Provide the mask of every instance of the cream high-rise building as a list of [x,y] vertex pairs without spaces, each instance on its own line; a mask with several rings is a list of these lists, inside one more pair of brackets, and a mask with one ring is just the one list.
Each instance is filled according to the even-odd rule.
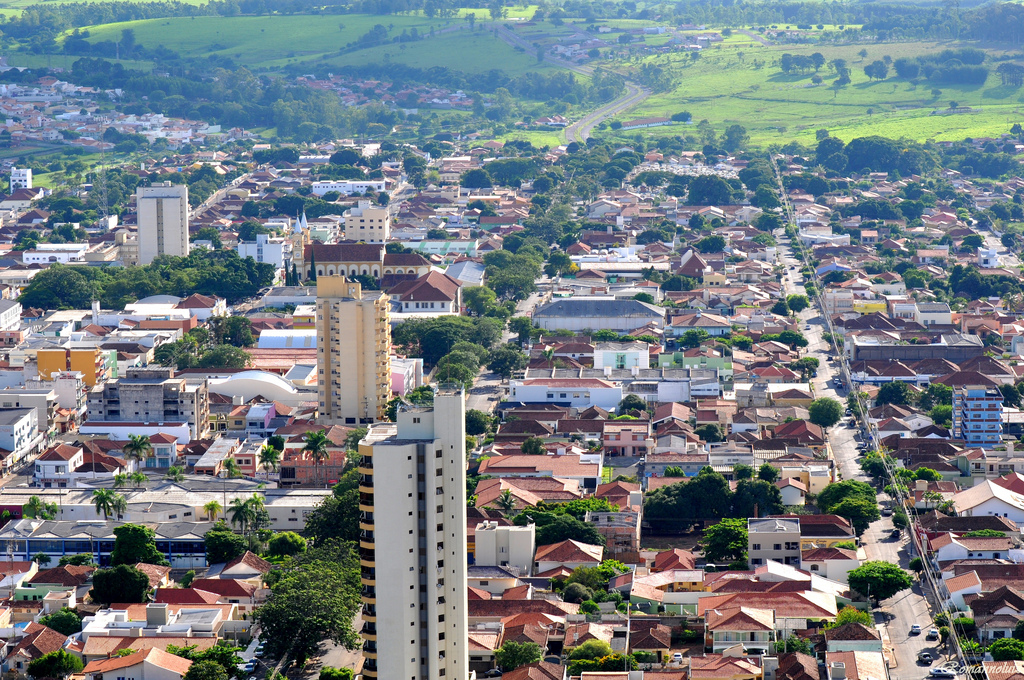
[[390,356],[391,345],[388,296],[380,291],[363,291],[360,283],[348,280],[342,276],[320,276],[317,280],[317,317],[316,321],[318,360],[319,414],[323,423],[342,425],[368,424],[383,418],[391,395]]
[[158,255],[187,256],[190,250],[189,233],[189,210],[188,187],[183,185],[171,185],[168,181],[147,187],[137,187],[136,199],[137,207],[139,264],[150,264]]
[[400,409],[397,423],[375,423],[360,444],[360,555],[363,610],[364,678],[388,680],[464,680],[469,677],[465,479],[465,399],[462,387],[441,388],[435,395],[433,408],[411,407]]
[[344,215],[345,239],[370,243],[383,243],[387,241],[390,235],[391,217],[388,207],[374,207],[369,200],[359,200],[357,206],[346,211]]

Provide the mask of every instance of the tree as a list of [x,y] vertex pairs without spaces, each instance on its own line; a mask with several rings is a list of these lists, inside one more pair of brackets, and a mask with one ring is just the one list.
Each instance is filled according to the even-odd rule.
[[690,182],[686,202],[690,205],[721,205],[730,203],[732,194],[730,185],[717,175],[702,175],[695,178]]
[[689,329],[681,336],[679,342],[682,347],[689,349],[696,348],[709,339],[710,335],[704,329]]
[[722,140],[723,145],[727,151],[734,152],[745,146],[749,141],[749,135],[746,129],[742,125],[734,124],[726,128]]
[[687,483],[673,484],[662,487],[647,495],[644,506],[644,515],[652,524],[679,529],[686,529],[697,520],[712,520],[717,521],[729,515],[732,509],[732,493],[728,482],[723,475],[715,471],[709,466],[705,466],[698,474]]
[[620,415],[626,414],[632,411],[645,411],[647,407],[647,402],[642,398],[635,394],[628,394],[617,404],[617,413]]
[[183,482],[185,477],[184,470],[181,466],[171,466],[167,468],[164,477],[165,479],[176,482]]
[[791,311],[786,300],[782,299],[774,303],[770,311],[774,314],[785,317],[789,315]]
[[482,316],[495,305],[497,297],[493,290],[484,286],[475,286],[463,289],[463,301],[468,310],[478,316]]
[[122,448],[123,453],[130,459],[137,461],[141,461],[152,455],[152,447],[149,436],[129,434],[129,441]]
[[694,433],[704,441],[708,443],[724,442],[724,437],[720,428],[717,424],[711,423],[694,429]]
[[504,489],[499,494],[495,500],[494,505],[497,510],[501,511],[505,517],[510,517],[515,514],[517,502],[516,498],[510,489]]
[[111,489],[97,489],[93,491],[92,500],[98,514],[103,514],[104,520],[109,519],[109,515],[115,512],[114,507],[118,505],[117,497],[122,496]]
[[870,613],[857,609],[851,605],[847,605],[838,612],[835,622],[830,627],[836,627],[844,625],[848,623],[858,623],[869,627],[873,626],[873,620]]
[[194,661],[181,680],[229,680],[229,675],[222,665],[212,660]]
[[498,667],[505,672],[517,669],[522,666],[540,661],[542,656],[542,649],[535,643],[531,642],[519,643],[511,640],[504,643],[495,653],[495,660]]
[[1012,638],[1004,638],[995,640],[988,648],[988,651],[992,656],[995,661],[1024,660],[1024,641]]
[[761,465],[758,469],[758,479],[772,483],[776,482],[779,478],[780,474],[777,468],[766,462]]
[[610,656],[613,652],[609,643],[599,639],[592,639],[584,642],[572,649],[569,655],[569,661],[584,660],[591,660],[598,659]]
[[207,563],[212,564],[219,564],[228,562],[240,556],[245,552],[246,544],[243,537],[228,529],[224,524],[220,523],[204,535]]
[[863,595],[868,596],[874,600],[876,604],[882,600],[887,599],[904,590],[910,588],[913,582],[911,576],[898,565],[883,561],[869,561],[848,573],[848,582],[850,587]]
[[281,452],[269,444],[264,444],[259,451],[258,457],[260,465],[271,471],[275,471],[279,468],[280,462]]
[[544,445],[544,440],[539,437],[530,437],[522,442],[520,449],[522,453],[529,455],[543,455],[547,453]]
[[189,569],[178,581],[179,586],[183,588],[189,588],[196,577],[195,570]]
[[762,479],[755,480],[740,480],[737,485],[733,500],[731,516],[743,518],[747,517],[780,514],[785,510],[780,490],[773,482]]
[[144,563],[162,566],[169,566],[169,563],[156,547],[154,530],[148,527],[134,524],[124,524],[112,530],[116,537],[111,555],[111,564],[114,566],[127,564],[132,565],[139,563]]
[[321,669],[319,676],[319,680],[353,680],[354,677],[352,669],[346,668],[341,669],[329,667],[325,667]]
[[820,397],[812,402],[808,409],[810,421],[826,430],[839,422],[843,415],[843,406],[838,400],[828,397]]
[[82,628],[81,617],[74,611],[64,606],[58,611],[51,614],[40,619],[41,624],[68,636],[81,632]]
[[22,517],[29,519],[37,519],[54,520],[59,509],[57,503],[47,503],[43,501],[37,496],[33,495],[26,504],[22,507]]
[[33,555],[32,561],[36,562],[39,566],[43,567],[49,564],[52,560],[50,556],[46,553],[40,552]]
[[722,520],[706,529],[699,544],[706,560],[713,563],[720,562],[737,562],[746,560],[748,543],[747,520],[743,518],[730,518]]
[[297,554],[306,551],[307,545],[306,539],[291,531],[286,531],[275,534],[268,543],[268,551],[270,555],[281,556],[288,556]]
[[314,480],[318,487],[321,484],[320,477],[320,467],[323,462],[329,458],[329,448],[331,443],[324,430],[317,430],[307,433],[303,450],[304,452],[308,453],[313,462],[314,468]]
[[787,297],[787,303],[789,307],[793,312],[798,313],[809,307],[810,304],[807,296],[800,294],[794,294]]
[[108,605],[114,603],[140,603],[145,602],[150,590],[149,579],[147,575],[133,566],[125,564],[121,564],[112,568],[96,570],[93,574],[93,586],[89,593],[93,601]]
[[525,369],[528,363],[526,355],[519,349],[511,345],[504,345],[495,349],[490,355],[490,359],[487,366],[488,370],[498,374],[504,379],[508,379],[514,374]]
[[460,184],[463,188],[488,188],[492,186],[492,182],[488,173],[483,169],[472,169],[463,173],[461,177]]
[[212,500],[203,505],[203,510],[207,515],[208,520],[212,522],[216,520],[217,516],[223,509],[221,503],[215,500]]
[[83,662],[77,657],[61,649],[46,654],[28,664],[27,672],[30,677],[37,678],[65,678],[70,675],[80,673],[84,668]]
[[80,554],[68,555],[63,556],[59,559],[58,566],[63,566],[67,565],[76,566],[92,566],[93,562],[93,555],[89,553],[78,553]]
[[805,639],[800,638],[795,635],[791,635],[784,640],[777,641],[774,646],[776,653],[780,654],[787,653],[801,653],[813,657],[814,651],[809,641]]
[[824,514],[831,514],[834,507],[847,498],[860,498],[872,502],[876,502],[876,491],[867,483],[854,480],[846,480],[839,482],[835,482],[828,485],[819,493],[817,500],[818,507]]
[[727,243],[725,238],[718,234],[713,234],[699,240],[693,244],[696,249],[703,253],[715,253],[723,251]]
[[880,515],[875,499],[870,501],[859,497],[852,497],[844,499],[830,508],[829,513],[843,517],[850,520],[857,534],[861,535],[867,529],[871,522],[879,519]]
[[361,607],[358,557],[346,547],[341,555],[341,561],[328,562],[319,560],[303,563],[284,573],[272,589],[272,594],[264,604],[254,612],[253,619],[260,627],[269,652],[272,656],[282,656],[290,650],[290,655],[300,665],[317,653],[322,642],[329,640],[348,649],[355,649],[361,640],[352,626],[353,618]]
[[[549,523],[536,528],[536,545],[551,545],[569,539],[593,545],[604,545],[605,539],[596,529],[593,525],[582,522],[571,515],[560,515],[554,517]],[[529,511],[523,514],[529,515]]]
[[472,409],[466,410],[466,430],[469,435],[480,435],[486,433],[489,429],[491,422],[491,418],[488,414],[478,410]]
[[911,391],[907,383],[900,381],[892,381],[881,385],[875,400],[875,405],[878,406],[886,404],[901,405],[908,405],[911,401]]

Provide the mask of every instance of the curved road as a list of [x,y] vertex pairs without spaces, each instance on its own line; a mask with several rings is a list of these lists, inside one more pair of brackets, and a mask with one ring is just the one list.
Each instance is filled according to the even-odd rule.
[[650,91],[627,80],[626,85],[626,93],[618,98],[588,114],[578,121],[567,127],[565,132],[567,140],[582,143],[589,137],[593,128],[603,121],[623,111],[639,104],[651,94]]
[[[625,84],[626,91],[623,95],[591,112],[578,121],[566,127],[565,136],[567,141],[585,142],[594,127],[605,120],[639,104],[651,94],[650,90],[627,80]],[[594,67],[572,63],[544,53],[544,60],[556,66],[587,76],[593,75]],[[527,50],[535,49],[528,41],[502,26],[496,26],[495,33],[509,45]]]

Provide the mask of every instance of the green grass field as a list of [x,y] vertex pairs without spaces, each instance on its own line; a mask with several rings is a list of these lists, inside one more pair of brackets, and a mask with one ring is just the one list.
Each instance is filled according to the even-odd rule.
[[[895,78],[872,83],[862,71],[865,65],[876,59],[918,55],[948,48],[949,43],[906,43],[841,46],[762,46],[722,47],[706,50],[695,64],[685,53],[653,57],[649,60],[671,70],[678,77],[672,91],[655,94],[639,106],[617,117],[621,120],[647,116],[668,116],[678,111],[688,110],[696,121],[706,119],[720,130],[736,122],[747,128],[754,142],[771,143],[787,138],[813,144],[815,130],[823,127],[844,138],[873,134],[927,140],[947,140],[1004,133],[1014,121],[1024,118],[1024,88],[1004,88],[993,74],[984,86],[942,86],[940,96],[934,97],[930,83],[917,85]],[[828,85],[835,77],[827,65],[820,73],[826,82],[814,86],[811,73],[786,76],[777,65],[782,53],[809,54],[819,50],[827,59],[844,58],[851,70],[852,84],[836,93]],[[930,115],[947,108],[952,100],[981,110],[970,114],[950,115]],[[648,131],[653,135],[682,134],[679,125]],[[857,54],[862,47],[869,52],[865,59]],[[755,60],[764,63],[762,68],[754,67]]]
[[[479,26],[472,33],[465,18],[446,20],[416,16],[334,15],[330,16],[189,17],[133,21],[90,27],[90,42],[117,40],[125,28],[134,29],[137,43],[150,48],[162,45],[188,58],[214,55],[228,57],[243,66],[276,69],[292,64],[325,64],[338,67],[371,63],[401,63],[424,68],[435,66],[477,72],[498,68],[513,73],[536,70],[536,56],[515,51]],[[359,49],[347,49],[377,24],[384,25],[392,38],[415,28],[426,39],[414,42],[392,43]]]

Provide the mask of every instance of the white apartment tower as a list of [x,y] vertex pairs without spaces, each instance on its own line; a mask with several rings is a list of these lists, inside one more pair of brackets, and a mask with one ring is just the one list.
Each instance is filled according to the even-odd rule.
[[316,318],[318,370],[319,415],[322,422],[333,425],[347,425],[368,424],[384,418],[391,391],[389,297],[381,291],[362,291],[361,284],[341,276],[319,276],[317,280],[317,314]]
[[189,211],[188,188],[183,185],[172,185],[168,181],[147,187],[138,187],[136,196],[138,224],[139,264],[149,264],[159,255],[178,256],[187,256],[190,250],[189,235]]
[[10,191],[13,192],[18,189],[23,188],[30,189],[34,188],[33,185],[32,170],[28,168],[18,168],[12,167],[10,175]]
[[375,423],[360,444],[360,554],[363,612],[363,678],[387,680],[464,680],[469,677],[465,479],[465,399],[462,387],[442,387],[436,392],[433,407],[409,407],[399,410],[397,423]]
[[391,218],[389,208],[372,206],[371,202],[367,200],[359,200],[356,207],[350,209],[344,213],[345,237],[349,240],[360,241],[368,243],[385,243],[390,235]]

